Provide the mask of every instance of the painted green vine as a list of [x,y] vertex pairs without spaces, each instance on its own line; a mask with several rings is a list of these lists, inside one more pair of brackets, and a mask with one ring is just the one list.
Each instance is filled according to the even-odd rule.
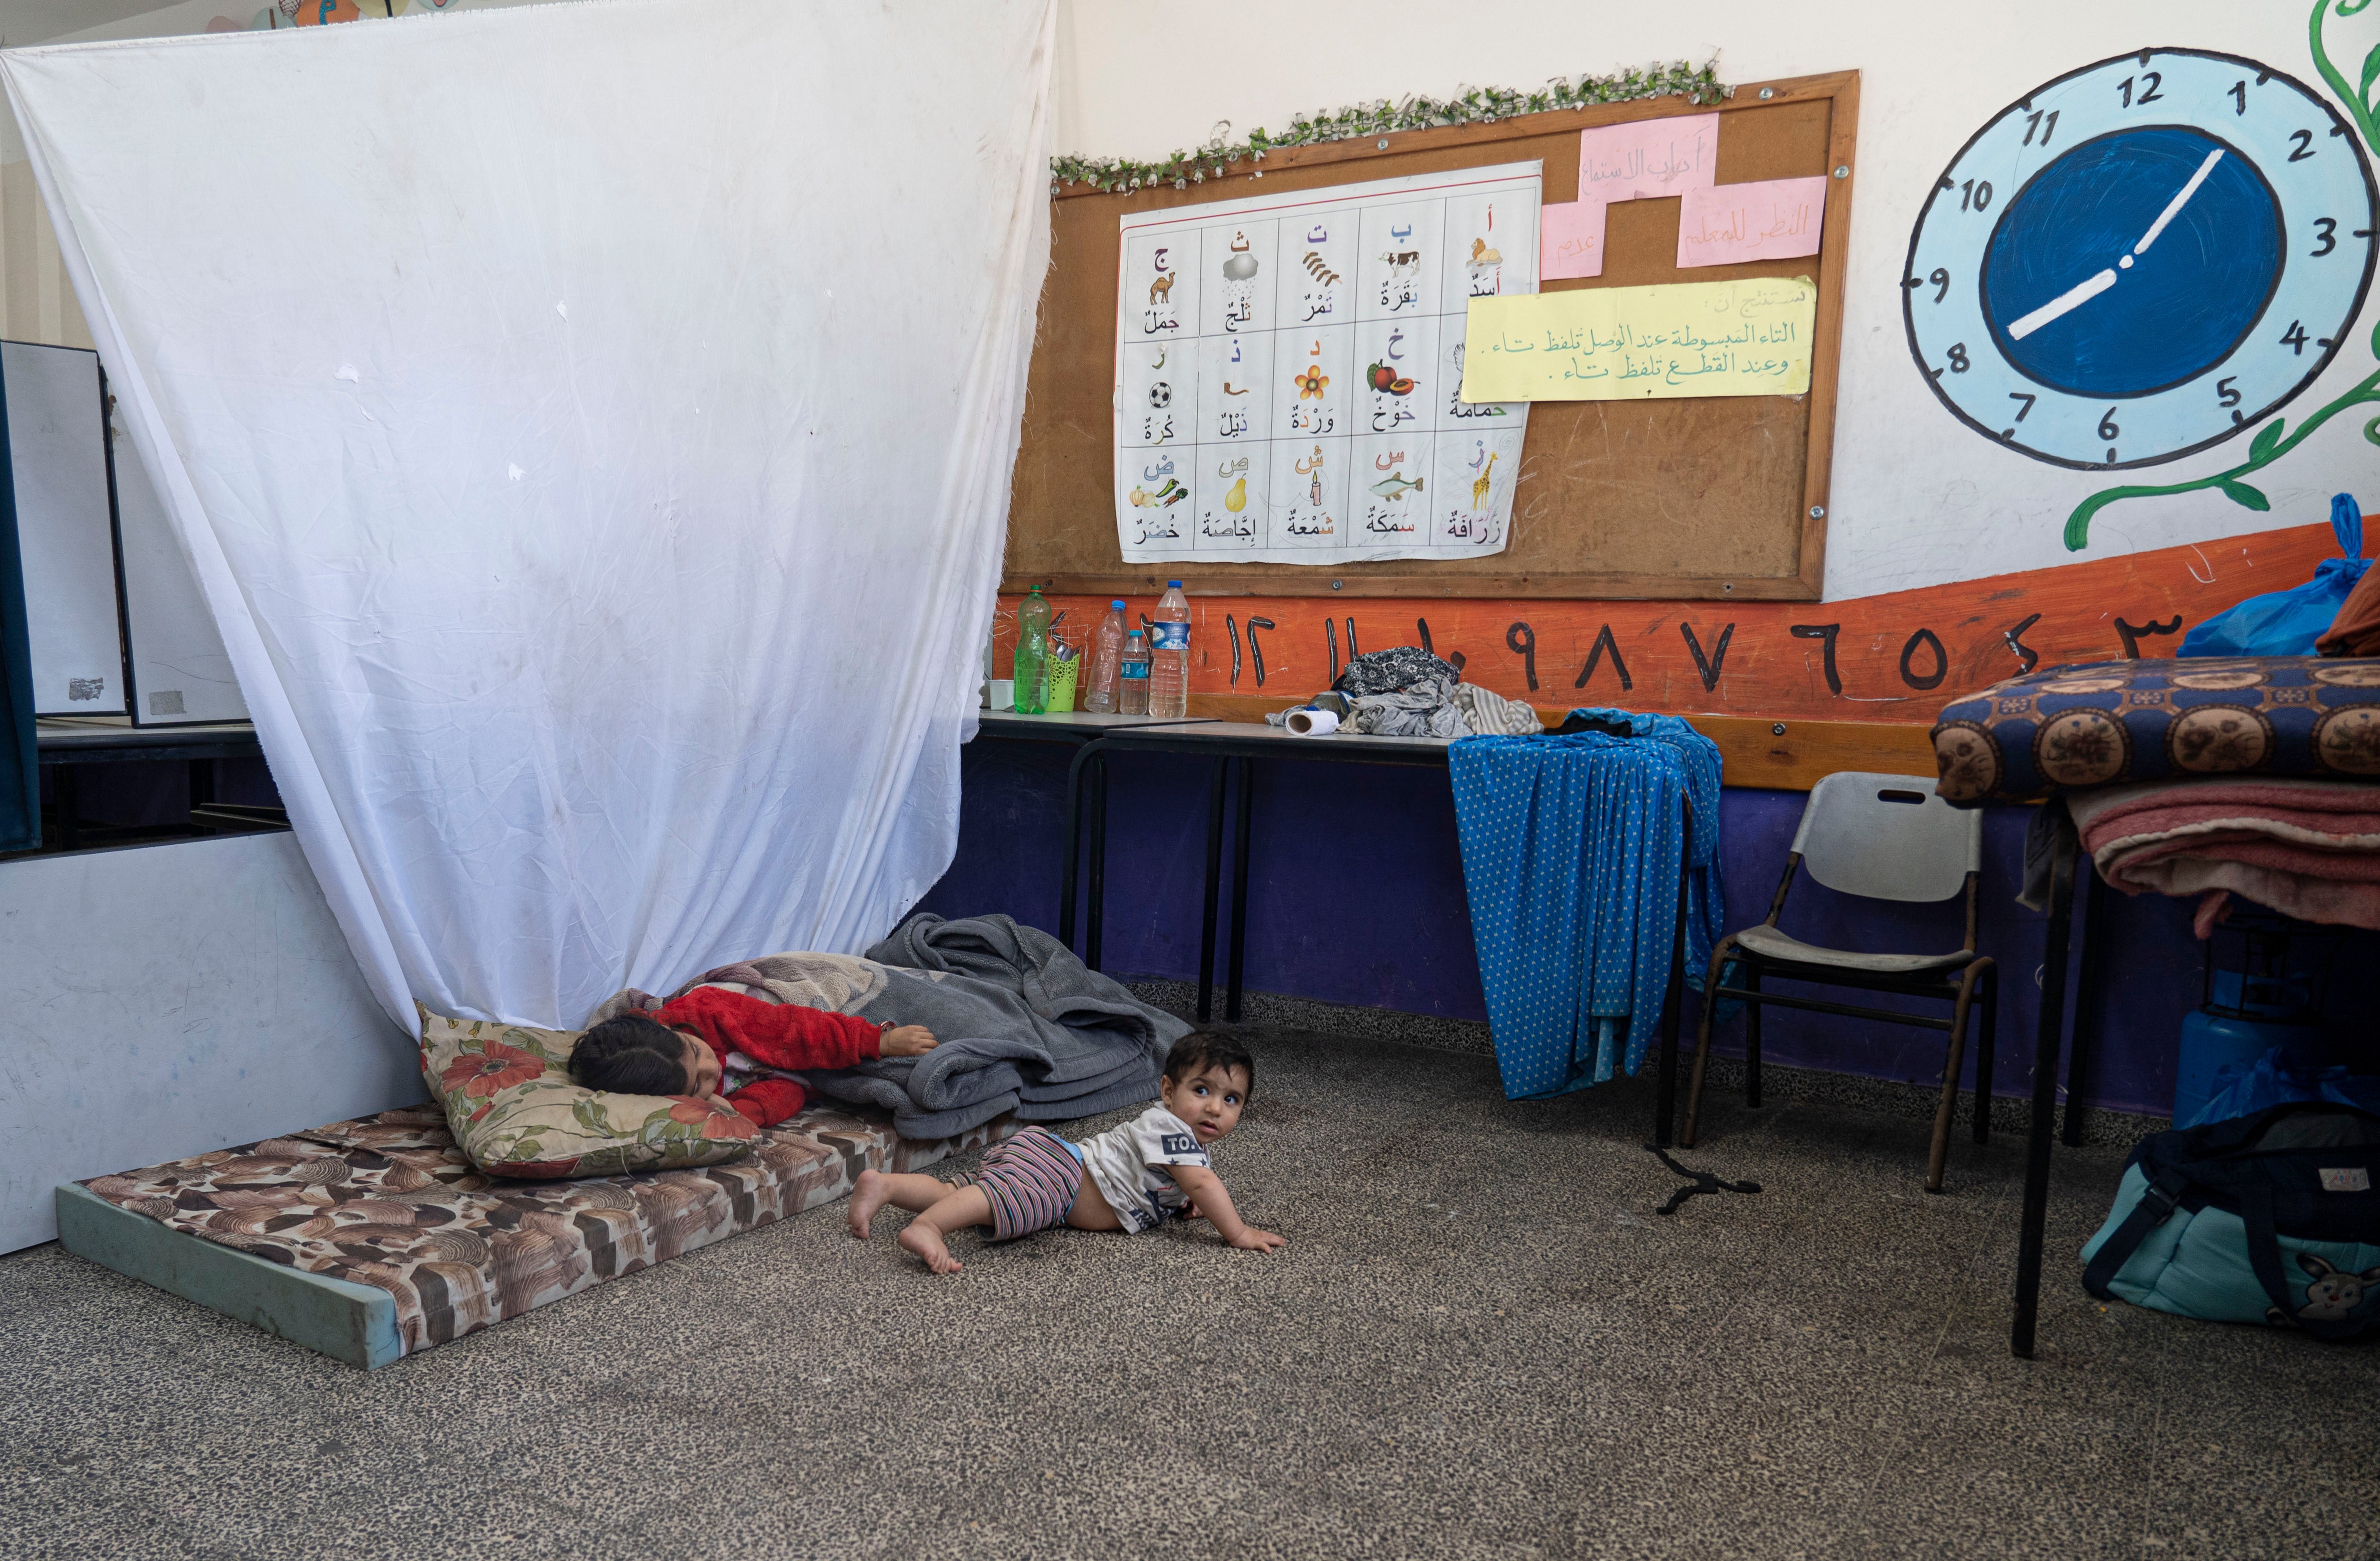
[[[2126,499],[2171,495],[2216,488],[2238,504],[2261,513],[2272,508],[2265,492],[2240,479],[2281,459],[2335,415],[2356,405],[2380,404],[2380,370],[2376,370],[2285,432],[2285,419],[2277,417],[2255,434],[2246,462],[2203,478],[2166,485],[2127,485],[2103,490],[2078,505],[2067,521],[2063,538],[2070,551],[2082,551],[2087,544],[2090,521],[2107,505]],[[2322,31],[2327,17],[2350,18],[2365,10],[2374,0],[2316,0],[2309,23],[2311,50],[2321,76],[2343,103],[2366,144],[2380,154],[2380,103],[2373,91],[2380,78],[2380,45],[2374,45],[2362,61],[2359,84],[2352,88],[2330,57]],[[2364,423],[2364,438],[2380,446],[2380,416]],[[2375,325],[2371,345],[2375,358],[2380,358],[2380,325]]]
[[1448,100],[1412,95],[1395,103],[1386,99],[1330,113],[1293,115],[1289,130],[1276,136],[1258,127],[1243,141],[1230,144],[1220,133],[1204,146],[1153,162],[1063,156],[1051,158],[1052,195],[1067,185],[1086,183],[1101,191],[1119,193],[1170,185],[1180,190],[1259,162],[1272,150],[1439,127],[1494,123],[1522,115],[1682,94],[1695,103],[1718,102],[1732,94],[1718,79],[1714,62],[1696,67],[1680,60],[1670,65],[1606,76],[1555,77],[1535,92],[1504,88],[1471,89]]

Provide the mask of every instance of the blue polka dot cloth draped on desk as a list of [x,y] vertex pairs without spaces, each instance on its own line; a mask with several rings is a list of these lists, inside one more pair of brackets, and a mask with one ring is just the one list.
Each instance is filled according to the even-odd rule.
[[1455,742],[1450,756],[1467,895],[1496,1051],[1508,1099],[1554,1095],[1637,1072],[1659,1023],[1675,938],[1682,802],[1691,802],[1685,964],[1687,981],[1698,990],[1726,914],[1718,866],[1721,758],[1715,745],[1676,717],[1587,708],[1572,714],[1629,732],[1626,737],[1592,731],[1540,736],[1481,736]]

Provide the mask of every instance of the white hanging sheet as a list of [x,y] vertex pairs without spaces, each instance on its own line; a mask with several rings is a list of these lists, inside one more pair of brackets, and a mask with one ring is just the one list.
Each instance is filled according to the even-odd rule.
[[955,843],[958,744],[972,734],[977,661],[997,580],[1037,296],[1047,261],[1048,0],[598,0],[351,26],[5,52],[0,70],[129,430],[190,553],[306,853],[380,1000],[409,1029],[414,1000],[456,1015],[566,1025],[624,983],[662,989],[718,962],[783,949],[855,950],[884,932],[946,866]]

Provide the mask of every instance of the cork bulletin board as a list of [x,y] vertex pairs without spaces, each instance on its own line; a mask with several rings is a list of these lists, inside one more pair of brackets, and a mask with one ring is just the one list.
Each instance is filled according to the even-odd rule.
[[1535,159],[1542,161],[1545,202],[1576,198],[1581,129],[1633,120],[1713,112],[1679,97],[1524,115],[1500,123],[1410,132],[1269,152],[1258,182],[1245,160],[1204,185],[1113,195],[1077,187],[1052,200],[1052,265],[1044,287],[1011,505],[1003,588],[1105,595],[1147,594],[1179,575],[1198,594],[1816,600],[1820,594],[1857,109],[1856,72],[1742,86],[1721,104],[1716,176],[1719,185],[1828,175],[1828,196],[1817,256],[1679,270],[1679,200],[1633,200],[1610,206],[1600,277],[1544,282],[1542,291],[1811,275],[1818,285],[1811,387],[1806,396],[1536,403],[1530,411],[1507,550],[1485,558],[1328,564],[1124,564],[1117,544],[1111,436],[1120,214],[1220,201],[1260,191],[1305,189]]

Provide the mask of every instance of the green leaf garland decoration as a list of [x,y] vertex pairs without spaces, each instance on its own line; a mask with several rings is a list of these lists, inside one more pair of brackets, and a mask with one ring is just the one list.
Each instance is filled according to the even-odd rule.
[[[1158,163],[1062,155],[1050,159],[1051,194],[1079,183],[1108,193],[1123,193],[1169,185],[1179,190],[1243,170],[1274,150],[1449,126],[1492,123],[1523,115],[1670,96],[1685,96],[1694,103],[1716,103],[1733,94],[1717,77],[1715,59],[1698,68],[1683,61],[1607,76],[1555,77],[1535,92],[1505,88],[1473,88],[1449,100],[1415,95],[1394,103],[1386,99],[1330,113],[1294,115],[1287,131],[1277,135],[1257,127],[1245,141],[1231,144],[1220,132],[1199,149],[1175,151]],[[1261,169],[1246,168],[1249,177],[1261,177]]]
[[[2265,512],[2272,506],[2264,492],[2237,479],[2279,460],[2335,414],[2359,405],[2380,404],[2380,371],[2375,371],[2302,420],[2294,432],[2284,437],[2283,419],[2276,418],[2256,433],[2246,462],[2223,472],[2191,481],[2158,486],[2131,485],[2104,490],[2078,505],[2065,524],[2064,541],[2070,551],[2087,547],[2090,521],[2107,505],[2125,499],[2170,495],[2213,488],[2252,511]],[[2349,18],[2366,10],[2373,0],[2316,0],[2310,18],[2310,45],[2319,73],[2342,103],[2368,146],[2380,154],[2380,106],[2371,96],[2374,80],[2380,80],[2380,48],[2374,49],[2362,62],[2361,88],[2353,91],[2329,56],[2324,39],[2324,23],[2328,17]],[[2380,446],[2380,417],[2364,424],[2364,438]],[[2380,357],[2380,325],[2375,325],[2371,345],[2376,359]]]

